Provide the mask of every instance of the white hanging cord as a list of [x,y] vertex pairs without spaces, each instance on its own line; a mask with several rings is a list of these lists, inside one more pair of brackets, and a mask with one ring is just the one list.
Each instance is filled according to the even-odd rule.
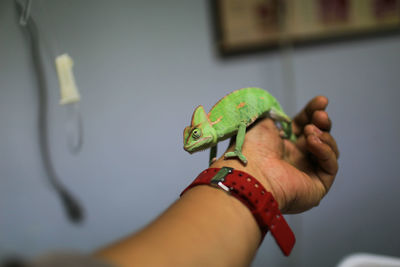
[[296,110],[296,103],[297,99],[295,79],[295,74],[293,57],[294,51],[292,44],[285,44],[280,46],[281,57],[282,67],[282,82],[284,90],[283,89],[284,94],[284,98],[286,103],[285,108],[287,108],[289,114],[291,115],[295,114]]
[[279,46],[281,55],[282,75],[283,94],[284,94],[283,98],[285,101],[285,109],[287,109],[289,114],[291,115],[295,114],[296,110],[296,105],[297,97],[296,92],[295,77],[294,62],[293,58],[294,50],[292,41],[290,39],[290,33],[288,33],[287,22],[287,8],[284,1],[280,1],[279,12],[278,16],[280,29],[280,39]]
[[65,106],[65,126],[67,147],[71,153],[76,154],[81,151],[83,144],[83,122],[81,114],[79,102],[80,102],[80,97],[77,86],[76,87],[74,74],[72,68],[74,63],[71,57],[62,50],[60,44],[58,36],[58,31],[53,27],[55,19],[52,13],[48,11],[46,6],[43,0],[39,0],[41,23],[42,21],[42,27],[49,37],[51,35],[51,46],[48,45],[49,51],[55,50],[51,54],[51,60],[55,63],[60,89],[61,104]]

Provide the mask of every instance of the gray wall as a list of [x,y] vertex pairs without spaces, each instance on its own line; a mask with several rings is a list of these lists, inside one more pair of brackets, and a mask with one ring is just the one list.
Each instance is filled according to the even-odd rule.
[[[394,36],[295,49],[293,58],[297,99],[290,99],[283,93],[281,55],[277,52],[245,56],[223,61],[215,56],[209,8],[206,1],[33,1],[33,13],[42,29],[48,48],[43,49],[49,88],[50,135],[51,153],[57,171],[63,182],[84,203],[87,219],[79,226],[68,224],[58,199],[46,181],[39,153],[37,130],[37,86],[29,48],[26,37],[18,24],[12,0],[0,0],[0,257],[16,253],[28,257],[56,249],[76,249],[87,252],[138,229],[150,221],[175,200],[182,189],[207,165],[207,153],[189,155],[182,150],[182,131],[196,105],[203,104],[208,110],[217,99],[234,89],[249,86],[264,87],[277,97],[288,110],[298,110],[310,98],[321,93],[330,99],[329,109],[334,125],[333,133],[341,148],[340,169],[335,185],[318,207],[301,215],[288,216],[297,234],[298,243],[291,258],[283,259],[270,236],[265,239],[253,266],[333,266],[347,254],[363,251],[400,257],[400,242],[396,231],[400,221],[397,204],[400,200],[398,162],[400,120],[397,105],[400,94],[400,37]],[[55,52],[68,52],[75,60],[74,72],[82,95],[81,110],[84,122],[84,147],[79,155],[71,155],[66,147],[65,109],[58,105],[59,95],[55,72],[50,63]],[[286,105],[295,102],[296,109]]]

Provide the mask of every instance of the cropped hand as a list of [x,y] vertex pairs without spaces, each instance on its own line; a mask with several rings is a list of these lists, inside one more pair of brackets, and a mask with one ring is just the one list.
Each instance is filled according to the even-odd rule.
[[[249,161],[245,167],[236,159],[226,159],[222,157],[213,163],[211,167],[219,167],[226,166],[245,171],[256,178],[268,191],[272,193],[277,201],[282,212],[287,213],[298,213],[309,209],[317,205],[330,189],[338,170],[338,160],[339,153],[335,139],[330,135],[331,121],[325,110],[329,100],[322,95],[311,100],[305,107],[293,120],[292,128],[298,140],[294,143],[280,137],[279,131],[272,120],[267,118],[259,122],[247,131],[242,149],[243,153]],[[228,150],[234,151],[234,143]]]

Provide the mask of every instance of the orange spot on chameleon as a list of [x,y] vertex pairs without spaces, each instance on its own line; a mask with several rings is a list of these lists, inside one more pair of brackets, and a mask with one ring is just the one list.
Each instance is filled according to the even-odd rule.
[[244,102],[240,102],[242,103],[238,104],[236,108],[238,109],[243,107],[247,104]]
[[216,121],[212,122],[211,121],[211,125],[214,125],[220,122],[223,117],[224,116],[220,116]]

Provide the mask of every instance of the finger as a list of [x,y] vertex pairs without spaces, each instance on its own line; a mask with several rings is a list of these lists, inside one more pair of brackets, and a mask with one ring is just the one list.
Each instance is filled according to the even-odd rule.
[[332,124],[327,112],[323,110],[317,110],[312,114],[312,118],[311,123],[313,124],[323,131],[325,131],[329,132],[331,130]]
[[336,158],[340,157],[339,156],[339,152],[337,144],[335,140],[332,136],[332,135],[327,132],[324,132],[315,125],[310,124],[305,127],[304,133],[306,137],[310,135],[316,135],[322,142],[326,144],[332,149],[335,154]]
[[319,138],[331,148],[335,154],[336,158],[339,158],[340,153],[339,152],[337,144],[334,138],[329,133],[325,132],[319,137]]
[[306,136],[307,144],[307,148],[310,153],[315,157],[318,165],[317,171],[317,175],[321,181],[325,188],[326,192],[328,191],[332,184],[335,176],[338,170],[338,164],[336,155],[332,148],[327,144],[322,141],[316,134],[311,134]]
[[303,131],[304,126],[308,124],[312,121],[312,116],[315,111],[320,110],[325,110],[328,104],[328,99],[324,96],[317,96],[311,100],[299,114],[294,117],[293,122],[293,130],[296,135],[300,135]]

